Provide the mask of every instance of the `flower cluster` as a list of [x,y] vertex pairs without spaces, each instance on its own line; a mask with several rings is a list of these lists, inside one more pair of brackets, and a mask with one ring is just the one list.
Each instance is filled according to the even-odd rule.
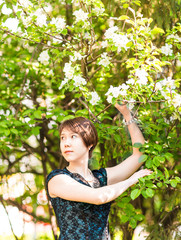
[[112,84],[108,90],[109,91],[105,94],[107,97],[107,101],[110,103],[112,103],[112,99],[114,98],[118,98],[119,96],[124,97],[127,95],[127,90],[129,89],[129,85],[126,85],[124,82],[123,84],[118,86],[119,87],[113,87]]
[[181,37],[178,36],[178,34],[174,34],[176,35],[172,34],[167,36],[167,40],[172,39],[173,39],[174,42],[181,42]]
[[75,51],[73,54],[73,57],[71,54],[70,59],[71,60],[69,61],[74,62],[78,60],[81,60],[83,56],[78,52]]
[[48,53],[48,50],[46,50],[42,52],[39,56],[38,61],[40,61],[42,64],[47,65],[49,64],[49,59],[50,57]]
[[105,34],[105,38],[112,41],[117,48],[118,53],[119,52],[123,49],[127,50],[130,47],[127,47],[127,44],[131,41],[128,38],[127,34],[121,34],[116,32],[118,32],[118,28],[117,26],[113,26],[106,30]]
[[36,24],[40,27],[42,27],[47,24],[47,17],[45,13],[44,13],[42,9],[37,9],[39,10],[36,10],[34,14],[36,17]]
[[74,81],[74,85],[75,87],[79,87],[86,84],[86,80],[82,77],[81,77],[80,73],[79,75],[74,76],[73,81]]
[[2,24],[3,27],[7,27],[10,31],[15,32],[21,31],[20,30],[19,26],[18,28],[19,22],[20,21],[16,18],[9,18],[3,23]]
[[71,64],[71,62],[69,63],[65,63],[65,65],[63,71],[65,73],[65,77],[68,79],[72,79],[74,75],[75,70],[74,69]]
[[91,97],[90,104],[92,105],[96,105],[100,100],[100,98],[98,94],[96,93],[98,92],[93,91],[95,92],[90,92]]
[[135,74],[138,78],[137,83],[141,85],[146,85],[148,80],[147,78],[148,74],[144,69],[136,69]]
[[170,105],[172,105],[176,108],[180,106],[181,106],[181,95],[177,93],[176,93],[175,89],[176,91],[175,81],[169,77],[168,77],[156,83],[155,88],[156,91],[160,91],[161,94]]
[[103,66],[106,67],[111,63],[110,60],[111,58],[106,54],[108,53],[103,53],[102,55],[101,53],[101,58],[99,62],[98,63],[98,64]]
[[161,50],[161,52],[167,56],[172,56],[173,52],[172,45],[171,44],[167,44],[166,42],[165,46],[162,46],[160,50]]
[[50,24],[55,25],[58,30],[63,30],[66,26],[65,19],[64,19],[60,17],[56,17],[58,18],[53,18],[50,23]]
[[95,7],[95,9],[94,7],[92,11],[97,15],[95,16],[98,16],[104,13],[105,9],[106,8],[100,7],[102,8]]
[[19,0],[19,3],[25,8],[27,8],[33,5],[32,4],[29,0]]
[[5,15],[10,15],[12,13],[12,9],[8,8],[7,8],[6,4],[4,4],[1,10],[1,12]]
[[86,13],[81,9],[74,11],[73,15],[75,15],[76,19],[75,21],[77,22],[82,21],[84,22],[85,21],[88,19],[88,13]]
[[73,85],[76,87],[80,87],[86,84],[87,83],[85,79],[79,74],[76,73],[76,67],[74,67],[72,66],[72,62],[70,61],[69,63],[65,63],[65,65],[63,71],[65,73],[65,77],[63,81],[62,81],[60,86],[59,89],[60,89],[71,80],[73,80]]

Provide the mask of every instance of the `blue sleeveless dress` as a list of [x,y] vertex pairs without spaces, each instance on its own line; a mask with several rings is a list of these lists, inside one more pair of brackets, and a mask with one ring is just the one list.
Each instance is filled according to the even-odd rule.
[[[86,185],[89,187],[91,187],[89,183],[79,174],[69,172],[67,168],[62,169],[64,170],[58,169],[54,170],[47,176],[46,185],[48,196],[50,200],[54,210],[60,230],[59,240],[105,240],[109,239],[108,234],[108,217],[110,210],[111,203],[108,203],[100,205],[96,205],[87,203],[71,201],[65,200],[58,197],[54,198],[51,198],[48,191],[48,183],[50,179],[57,175],[61,174],[65,174],[71,177],[82,184]],[[100,168],[102,169],[92,171],[95,180],[93,186],[94,188],[106,186],[107,184],[107,174],[105,168]]]

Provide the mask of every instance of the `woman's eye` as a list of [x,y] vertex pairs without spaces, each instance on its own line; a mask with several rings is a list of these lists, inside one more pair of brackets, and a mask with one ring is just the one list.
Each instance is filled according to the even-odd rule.
[[64,137],[61,137],[61,140],[64,140]]
[[73,140],[74,139],[78,137],[76,135],[72,135]]

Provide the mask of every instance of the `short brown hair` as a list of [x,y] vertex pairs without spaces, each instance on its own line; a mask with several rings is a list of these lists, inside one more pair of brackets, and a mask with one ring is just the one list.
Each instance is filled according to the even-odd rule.
[[93,157],[92,156],[92,153],[97,144],[98,140],[98,136],[97,131],[94,125],[89,119],[82,117],[75,117],[77,118],[70,119],[65,121],[61,123],[59,130],[60,136],[63,129],[66,128],[70,129],[71,131],[76,133],[80,135],[82,138],[87,148],[88,147],[92,145],[92,146],[89,151],[89,158]]

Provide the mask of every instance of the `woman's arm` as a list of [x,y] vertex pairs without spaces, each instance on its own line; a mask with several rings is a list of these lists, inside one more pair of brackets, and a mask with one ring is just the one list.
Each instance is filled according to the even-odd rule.
[[[121,163],[114,167],[108,168],[106,168],[108,179],[108,185],[117,183],[126,179],[134,173],[142,164],[138,160],[142,154],[139,150],[138,148],[134,148],[133,146],[133,151],[132,155],[125,160]],[[144,144],[144,138],[140,130],[135,122],[132,123],[127,126],[131,137],[132,145],[134,145],[134,143],[140,143]],[[115,107],[121,112],[126,122],[129,122],[132,118],[131,112],[130,111],[127,107],[126,105],[120,105],[116,103]]]
[[49,181],[48,186],[49,193],[51,197],[59,197],[68,200],[73,201],[82,202],[99,205],[102,204],[109,202],[115,199],[119,196],[131,186],[138,182],[138,179],[147,175],[150,175],[152,172],[149,170],[145,169],[139,171],[134,174],[128,179],[122,182],[117,183],[109,186],[106,186],[98,188],[92,188],[80,183],[73,179],[69,176],[65,175],[58,175],[54,177]]

